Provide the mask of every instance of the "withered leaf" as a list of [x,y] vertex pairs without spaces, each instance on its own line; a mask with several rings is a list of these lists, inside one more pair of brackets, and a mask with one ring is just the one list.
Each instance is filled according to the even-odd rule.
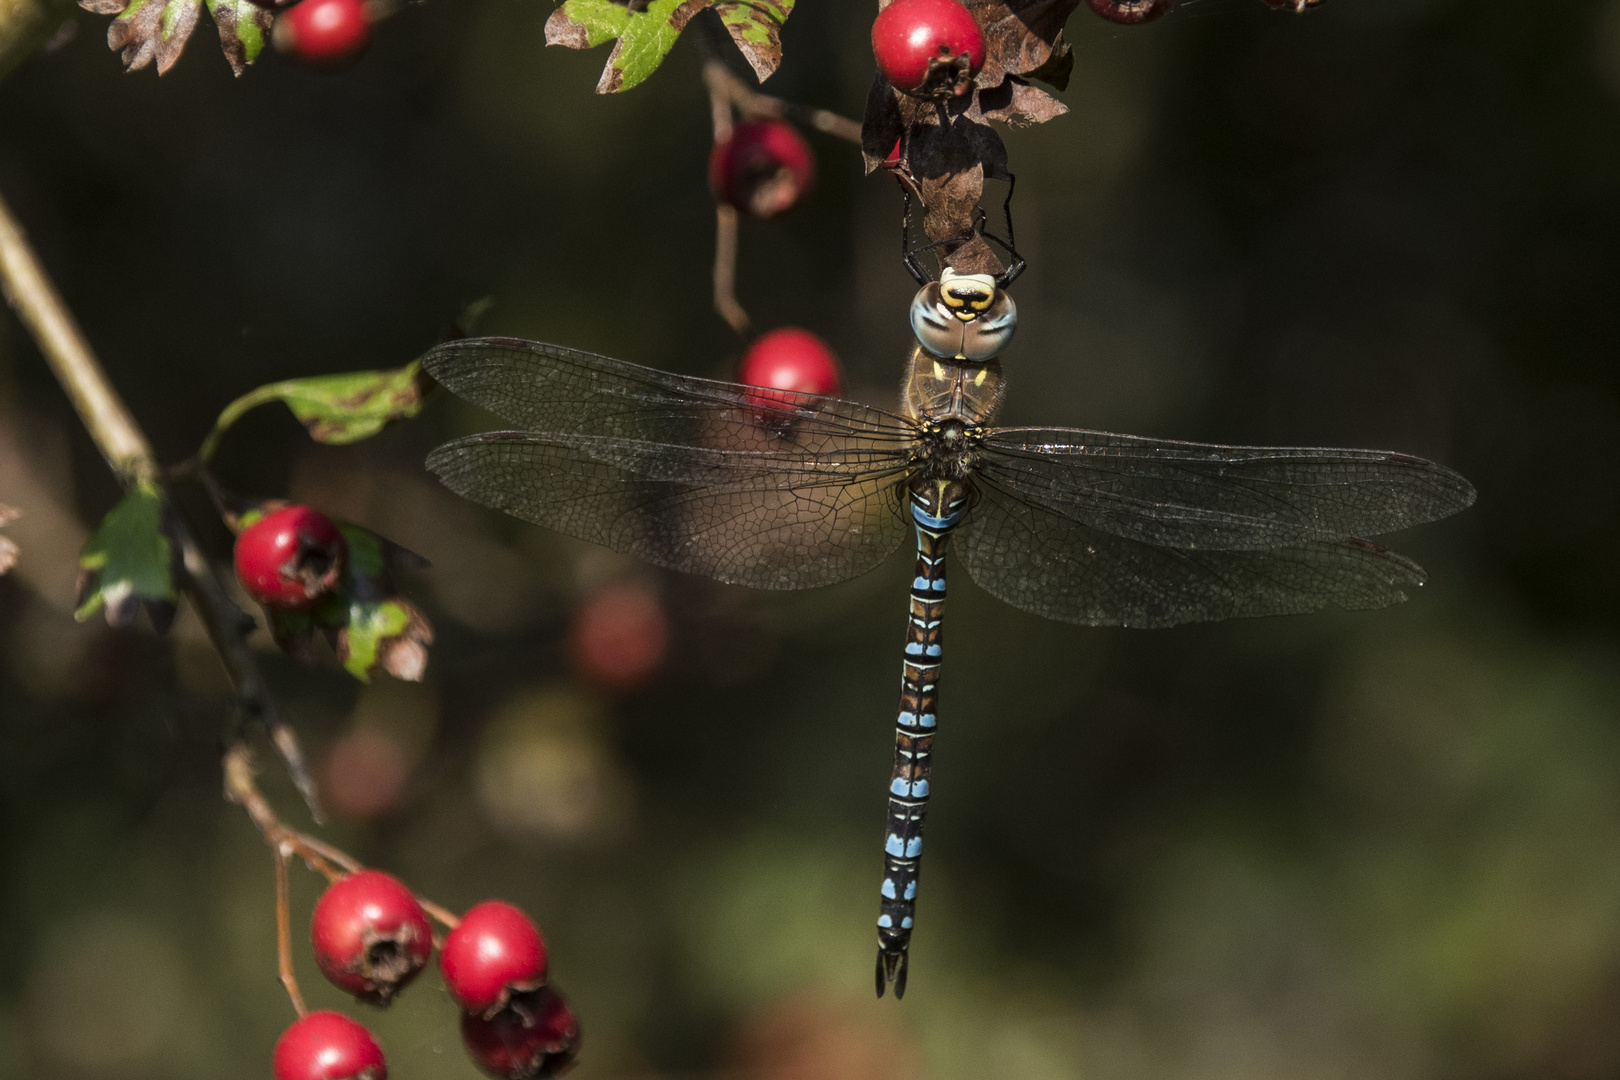
[[734,42],[750,65],[759,81],[763,82],[775,72],[781,61],[780,31],[793,9],[794,0],[716,0],[714,7]]
[[126,5],[118,0],[80,0],[81,6],[95,13],[118,15],[108,28],[108,47],[119,54],[127,71],[136,71],[156,63],[159,75],[168,71],[179,58],[195,26],[203,0],[132,0]]
[[979,101],[984,118],[1006,123],[1014,127],[1022,127],[1045,122],[1068,112],[1068,107],[1044,91],[1015,76],[1009,76],[1001,85],[991,90],[979,91]]
[[274,21],[274,12],[249,0],[206,0],[209,12],[218,29],[223,52],[235,75],[241,76],[262,51]]
[[[1087,0],[1089,6],[1094,12],[1108,21],[1123,25],[1133,25],[1152,21],[1167,12],[1176,0]],[[1285,3],[1291,6],[1299,0],[1262,0],[1275,7]]]
[[1074,68],[1074,55],[1072,47],[1060,36],[1047,62],[1024,75],[1025,79],[1042,81],[1060,91],[1067,89]]
[[1025,75],[1039,68],[1049,60],[1066,21],[1078,5],[1079,0],[963,0],[983,29],[986,43],[986,58],[977,80],[980,88],[998,86],[1006,75]]
[[413,361],[402,368],[354,372],[287,380],[261,386],[230,403],[221,413],[213,429],[197,454],[204,463],[211,459],[224,433],[249,410],[273,401],[283,401],[316,441],[340,446],[371,437],[392,423],[414,417],[421,409],[431,382],[421,372],[420,361]]
[[[108,47],[121,55],[126,71],[135,71],[154,64],[161,76],[176,63],[190,38],[205,0],[115,0],[79,0],[80,7],[98,14],[117,16],[108,28]],[[246,0],[206,0],[207,7],[217,26],[226,60],[238,76],[262,51],[274,14]]]

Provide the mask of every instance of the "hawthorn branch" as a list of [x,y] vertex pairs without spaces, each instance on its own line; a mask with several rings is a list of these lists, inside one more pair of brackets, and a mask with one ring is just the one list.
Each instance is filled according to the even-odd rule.
[[[365,869],[364,864],[345,851],[287,825],[281,821],[257,785],[251,749],[245,743],[237,742],[227,749],[223,761],[225,791],[227,799],[242,806],[280,861],[297,856],[308,866],[333,881]],[[430,916],[452,930],[459,924],[459,918],[446,908],[419,896],[417,900]]]
[[[0,290],[29,331],[93,441],[126,489],[142,483],[161,486],[162,472],[152,446],[105,373],[78,324],[55,287],[5,200],[0,196]],[[233,745],[241,742],[243,717],[263,724],[312,812],[320,819],[315,789],[294,732],[281,717],[246,637],[255,624],[231,599],[215,568],[202,552],[178,513],[171,516],[171,540],[179,547],[185,572],[181,587],[190,598],[237,694],[237,715],[229,737]]]
[[712,57],[705,61],[704,78],[712,95],[727,102],[745,117],[762,116],[784,119],[860,145],[861,141],[861,126],[859,122],[828,110],[787,101],[755,90],[719,59]]

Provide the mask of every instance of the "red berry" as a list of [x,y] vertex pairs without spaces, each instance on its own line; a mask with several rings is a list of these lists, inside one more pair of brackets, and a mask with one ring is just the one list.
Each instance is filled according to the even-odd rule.
[[[1087,0],[1088,4],[1095,13],[1112,22],[1123,24],[1138,24],[1156,19],[1170,9],[1175,0]],[[1285,2],[1292,7],[1296,0],[1263,0],[1275,6]]]
[[590,681],[610,689],[632,689],[645,683],[659,670],[667,656],[670,636],[669,621],[657,596],[644,587],[632,584],[607,588],[583,599],[575,610],[569,636],[570,651],[576,670]]
[[341,580],[347,553],[346,543],[338,527],[322,513],[306,506],[292,505],[266,514],[240,532],[235,542],[234,559],[237,576],[248,593],[267,607],[304,611],[333,591]]
[[386,1080],[387,1068],[383,1053],[368,1030],[342,1014],[330,1011],[317,1011],[303,1016],[286,1029],[276,1043],[273,1056],[273,1074],[276,1080]]
[[554,1076],[572,1062],[580,1045],[580,1030],[577,1020],[564,1000],[550,988],[543,988],[537,991],[513,996],[508,1005],[489,1019],[464,1013],[461,1024],[463,1041],[469,1055],[479,1068],[499,1080],[525,1080]]
[[512,905],[498,901],[486,901],[472,907],[445,939],[440,955],[440,966],[449,991],[464,1011],[490,1018],[505,1004],[511,994],[537,990],[544,984],[547,973],[547,951],[537,927],[524,913]]
[[878,14],[872,28],[872,46],[877,63],[885,78],[900,91],[924,97],[946,97],[966,93],[985,60],[984,35],[971,13],[958,0],[894,0]]
[[[842,392],[842,370],[836,355],[825,341],[815,334],[798,327],[782,327],[763,334],[753,342],[738,365],[735,381],[751,387],[835,396]],[[750,390],[746,394],[749,401],[767,414],[793,408],[798,404],[786,395]]]
[[417,975],[428,961],[432,947],[431,929],[421,905],[405,885],[390,875],[372,869],[351,874],[330,885],[315,904],[312,920],[312,944],[319,967],[333,984],[373,1003],[385,1004]]
[[278,16],[273,29],[273,39],[278,49],[306,63],[318,66],[338,65],[357,57],[370,41],[371,19],[364,0],[303,0]]
[[727,139],[715,144],[710,159],[710,184],[716,197],[739,210],[761,218],[775,217],[792,208],[812,185],[815,173],[814,155],[809,146],[792,125],[777,119],[757,119],[738,124]]

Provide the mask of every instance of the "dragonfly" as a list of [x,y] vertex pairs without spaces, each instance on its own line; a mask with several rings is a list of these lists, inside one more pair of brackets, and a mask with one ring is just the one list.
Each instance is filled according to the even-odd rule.
[[1418,564],[1365,538],[1444,518],[1472,504],[1475,489],[1457,472],[1414,456],[1377,450],[1232,446],[1153,439],[1081,429],[989,426],[1004,394],[1000,355],[1016,326],[1016,306],[993,277],[947,273],[918,292],[910,314],[917,341],[908,361],[898,410],[890,411],[840,399],[676,374],[550,344],[507,337],[450,341],[427,352],[423,367],[440,383],[515,427],[459,438],[433,451],[426,464],[450,489],[477,503],[669,569],[769,591],[827,586],[874,570],[911,535],[916,541],[888,797],[875,981],[877,993],[905,994],[937,721],[948,547],[985,591],[1027,612],[1074,624],[1154,628],[1226,618],[1383,607],[1403,600],[1427,579]]

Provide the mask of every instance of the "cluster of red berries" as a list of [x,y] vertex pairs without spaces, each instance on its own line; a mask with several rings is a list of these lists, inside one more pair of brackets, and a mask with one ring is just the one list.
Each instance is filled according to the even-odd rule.
[[[535,924],[517,908],[499,901],[485,901],[468,910],[440,945],[439,964],[447,990],[462,1010],[461,1028],[464,1047],[477,1066],[499,1080],[527,1080],[555,1075],[575,1059],[580,1040],[579,1024],[564,999],[547,985],[547,950]],[[312,943],[319,968],[333,984],[372,1004],[386,1005],[420,973],[430,959],[434,942],[424,907],[403,883],[385,873],[367,870],[346,876],[330,885],[317,903],[312,920]],[[283,1033],[274,1049],[274,1080],[387,1080],[385,1055],[368,1029],[340,1013],[320,1010],[300,1017]]]
[[[365,0],[299,0],[278,13],[273,27],[272,39],[278,50],[312,66],[323,67],[339,66],[359,56],[369,43],[376,10]],[[289,0],[252,0],[258,5],[269,8],[282,8]]]

